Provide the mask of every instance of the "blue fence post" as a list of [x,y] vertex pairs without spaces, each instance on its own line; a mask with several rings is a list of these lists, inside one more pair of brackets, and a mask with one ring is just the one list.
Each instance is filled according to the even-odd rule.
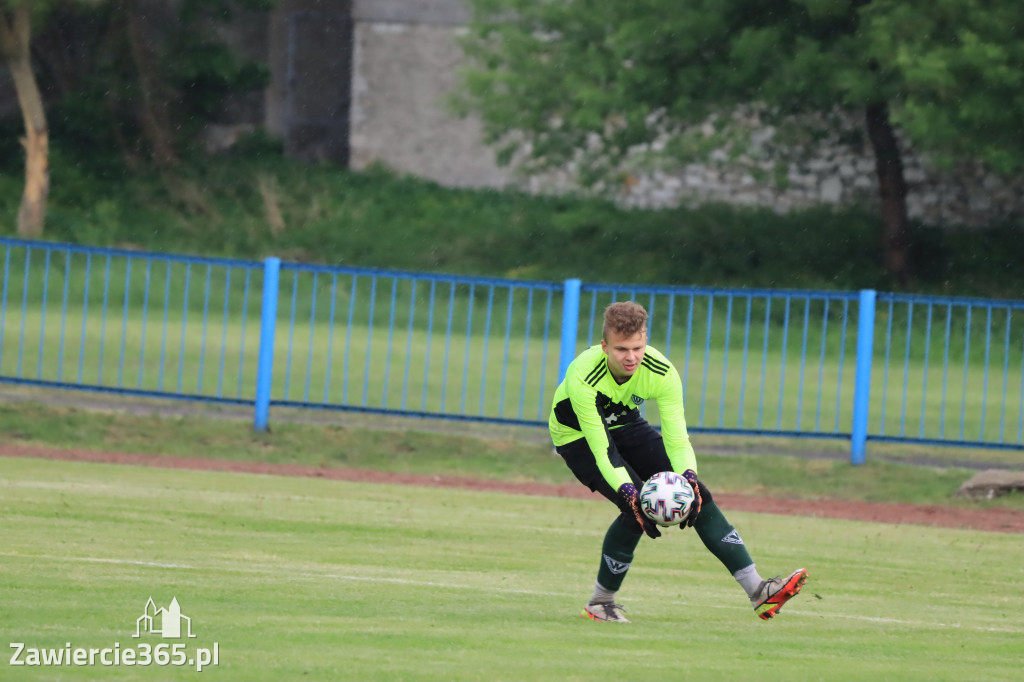
[[563,307],[560,348],[560,357],[558,379],[560,383],[565,375],[569,365],[575,357],[578,327],[581,280],[577,279],[567,279],[564,283]]
[[261,328],[256,391],[254,429],[261,431],[267,430],[272,377],[280,266],[281,260],[275,257],[265,258],[264,277],[262,296]]
[[875,316],[876,290],[860,290],[860,297],[857,342],[856,373],[855,378],[853,418],[851,436],[851,464],[860,465],[865,462],[866,441],[868,424]]

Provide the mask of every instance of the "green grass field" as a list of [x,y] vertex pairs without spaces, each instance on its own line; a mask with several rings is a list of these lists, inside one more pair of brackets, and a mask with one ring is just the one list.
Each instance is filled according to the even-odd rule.
[[[372,485],[305,479],[5,459],[0,462],[2,541],[0,545],[0,612],[4,639],[37,648],[126,648],[180,641],[133,635],[148,598],[165,607],[175,596],[194,627],[186,651],[218,645],[220,663],[201,672],[204,677],[235,680],[592,680],[596,679],[823,680],[1019,680],[1024,588],[1022,536],[737,513],[730,515],[765,574],[807,567],[811,577],[803,594],[770,623],[756,619],[738,586],[690,532],[675,531],[655,542],[644,540],[621,597],[634,621],[628,627],[596,624],[577,617],[595,576],[599,546],[611,512],[602,502],[400,487],[383,480]],[[193,667],[11,667],[9,648],[2,679],[193,679]]]

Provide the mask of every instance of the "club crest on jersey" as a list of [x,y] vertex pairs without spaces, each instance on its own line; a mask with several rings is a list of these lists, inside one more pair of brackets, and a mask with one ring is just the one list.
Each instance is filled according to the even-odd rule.
[[639,406],[643,404],[644,400],[645,399],[635,394],[632,394],[631,399],[631,400],[635,405]]

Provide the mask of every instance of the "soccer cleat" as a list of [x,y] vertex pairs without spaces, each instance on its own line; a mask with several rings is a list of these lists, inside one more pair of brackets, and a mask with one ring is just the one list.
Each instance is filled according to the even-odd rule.
[[617,622],[627,623],[632,622],[623,615],[624,607],[618,604],[610,603],[588,603],[582,612],[581,617],[586,617],[592,620],[600,622]]
[[762,581],[756,593],[755,597],[751,599],[755,612],[759,618],[766,620],[773,618],[776,614],[790,599],[798,594],[805,583],[807,578],[807,571],[803,569],[798,569],[784,579],[778,577]]

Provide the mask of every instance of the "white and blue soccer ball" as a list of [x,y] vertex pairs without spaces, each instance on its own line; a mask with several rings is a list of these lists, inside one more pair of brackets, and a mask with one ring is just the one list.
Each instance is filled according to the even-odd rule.
[[645,483],[640,492],[640,503],[643,513],[658,525],[666,527],[679,524],[688,515],[695,496],[692,486],[682,475],[672,471],[655,473]]

